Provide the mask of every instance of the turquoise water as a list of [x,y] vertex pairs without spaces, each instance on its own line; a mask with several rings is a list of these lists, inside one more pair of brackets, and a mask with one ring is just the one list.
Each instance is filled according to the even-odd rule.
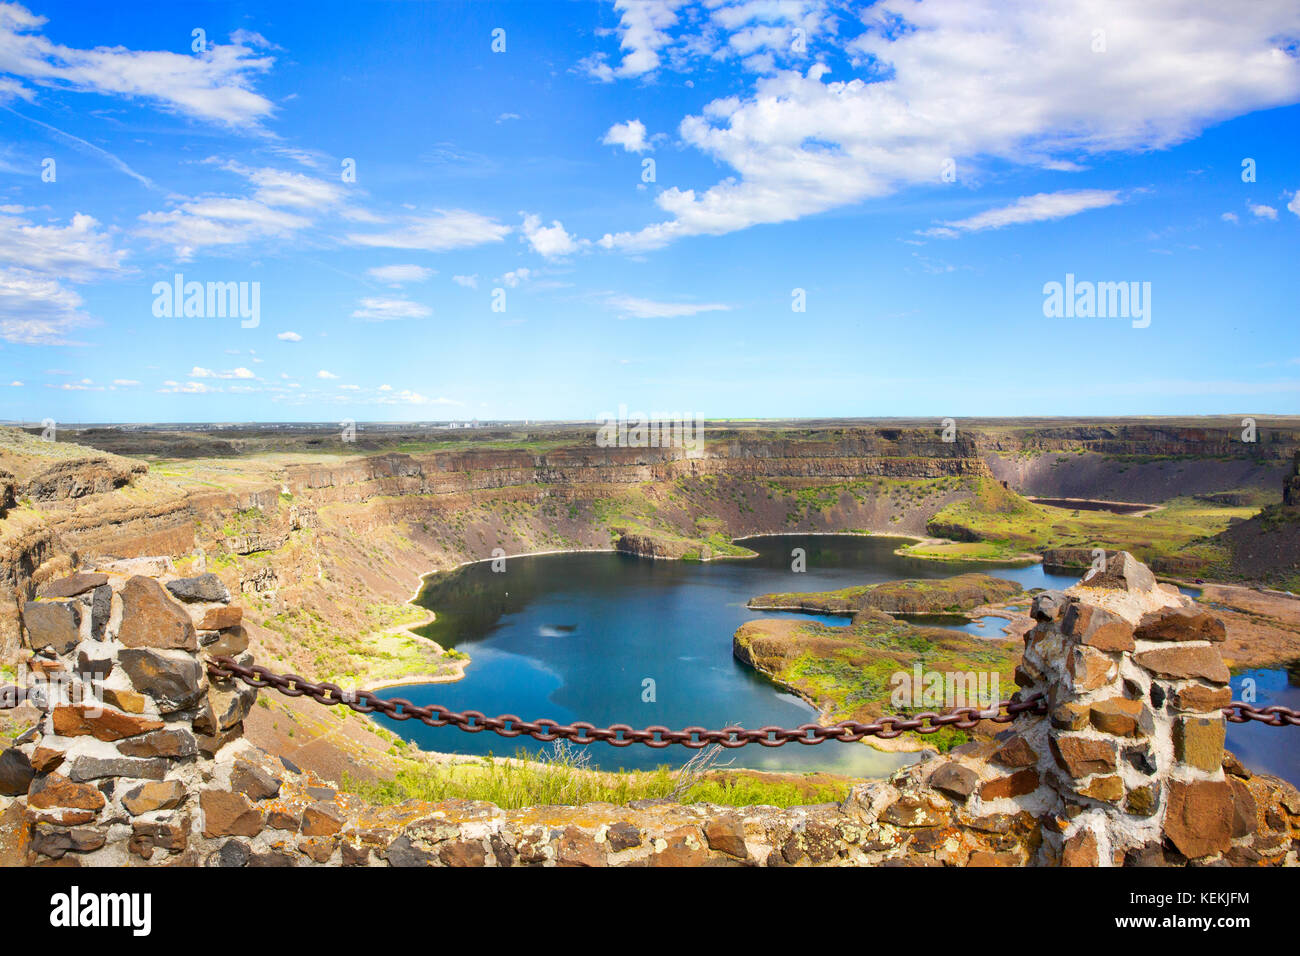
[[[894,555],[900,539],[859,536],[794,536],[748,538],[745,545],[759,552],[759,558],[701,563],[644,559],[612,553],[575,553],[509,559],[504,573],[494,573],[487,561],[430,577],[416,602],[438,614],[424,633],[444,646],[461,649],[473,657],[465,679],[456,683],[400,687],[387,692],[420,704],[571,723],[722,727],[729,724],[794,726],[817,719],[814,710],[732,657],[732,634],[746,620],[780,615],[744,607],[753,595],[782,591],[816,591],[903,578],[940,578],[976,569],[1016,580],[1026,587],[1067,587],[1075,577],[1045,574],[1040,564],[1019,568],[944,564]],[[885,754],[860,744],[827,743],[816,746],[746,747],[725,754],[735,767],[791,771],[824,770],[867,776],[885,774],[915,757]],[[551,747],[527,738],[505,739],[489,732],[471,735],[453,728],[430,728],[415,722],[387,721],[389,728],[431,751],[511,756],[520,747],[534,753]],[[597,743],[589,746],[594,767],[640,769],[679,764],[694,752],[676,747],[656,751],[638,744],[623,749]],[[806,551],[806,572],[793,572],[791,552],[798,547]],[[846,618],[803,614],[797,616],[843,626]],[[647,679],[654,681],[654,700],[644,700]],[[989,619],[987,628],[1000,629],[1001,619]]]

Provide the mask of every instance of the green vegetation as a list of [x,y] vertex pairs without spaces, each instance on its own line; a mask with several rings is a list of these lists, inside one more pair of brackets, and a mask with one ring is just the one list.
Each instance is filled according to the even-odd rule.
[[434,802],[453,799],[487,801],[505,809],[544,805],[574,805],[597,802],[625,805],[636,800],[669,798],[679,803],[710,803],[734,806],[767,805],[780,807],[842,801],[847,795],[851,782],[821,774],[773,776],[742,771],[710,769],[717,751],[704,750],[676,772],[665,766],[646,772],[603,772],[590,770],[588,754],[572,746],[557,745],[553,752],[539,758],[520,749],[514,759],[495,758],[440,764],[424,763],[400,770],[393,779],[373,783],[344,776],[343,788],[377,804],[393,804],[412,799]]
[[1022,588],[1015,582],[976,573],[969,573],[942,579],[911,579],[818,592],[797,592],[766,594],[751,599],[749,606],[755,608],[785,608],[802,610],[814,613],[847,614],[867,608],[902,614],[955,613],[985,604],[1002,603],[1022,593]]

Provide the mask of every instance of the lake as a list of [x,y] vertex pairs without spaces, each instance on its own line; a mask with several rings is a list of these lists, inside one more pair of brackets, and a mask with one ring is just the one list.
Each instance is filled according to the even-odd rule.
[[[511,558],[499,574],[485,561],[429,577],[416,602],[438,615],[421,633],[473,657],[464,680],[455,683],[405,686],[386,692],[416,703],[570,723],[724,727],[730,724],[795,726],[816,720],[815,710],[732,657],[732,634],[743,622],[780,613],[745,608],[751,596],[778,591],[814,591],[906,578],[938,578],[976,570],[1016,580],[1026,587],[1069,587],[1077,577],[1047,574],[1038,563],[1021,567],[936,562],[894,555],[904,539],[854,535],[781,535],[743,540],[759,557],[702,563],[647,559],[614,553],[573,553]],[[830,742],[811,747],[792,743],[778,749],[753,745],[723,754],[735,767],[789,771],[825,770],[861,776],[881,776],[915,759],[915,754],[885,754],[865,745]],[[533,754],[553,747],[522,736],[513,739],[383,719],[388,727],[427,750],[453,753],[511,755],[522,748]],[[619,749],[599,742],[588,746],[594,766],[604,769],[649,769],[666,763],[675,767],[695,752],[678,747],[655,750],[639,745]],[[792,550],[806,551],[806,571],[792,571]],[[800,618],[844,625],[847,618],[799,614]],[[985,629],[999,635],[1002,619],[990,619]],[[653,700],[644,700],[647,679],[653,681]]]

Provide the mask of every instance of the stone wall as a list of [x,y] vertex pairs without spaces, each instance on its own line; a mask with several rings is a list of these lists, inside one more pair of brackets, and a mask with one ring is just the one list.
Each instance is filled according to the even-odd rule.
[[1038,594],[1018,679],[1025,693],[1045,693],[1049,713],[1021,715],[997,740],[966,744],[943,758],[931,753],[889,779],[858,784],[843,803],[798,808],[685,806],[662,802],[505,810],[483,803],[454,802],[373,807],[252,746],[241,733],[256,690],[207,678],[205,655],[247,656],[240,611],[214,575],[178,579],[165,558],[120,562],[52,582],[23,609],[24,636],[31,655],[25,682],[39,687],[40,724],[0,755],[0,862],[36,865],[371,865],[1116,865],[1247,864],[1296,865],[1300,834],[1300,792],[1278,779],[1249,773],[1223,751],[1222,706],[1228,701],[1227,676],[1216,646],[1224,634],[1220,623],[1123,553],[1109,556],[1106,571],[1067,591]]

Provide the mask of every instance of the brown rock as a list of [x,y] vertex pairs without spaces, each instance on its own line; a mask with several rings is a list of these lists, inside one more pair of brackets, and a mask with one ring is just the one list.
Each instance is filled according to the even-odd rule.
[[195,730],[204,734],[215,734],[228,730],[243,721],[250,711],[256,697],[256,689],[247,686],[228,684],[221,685],[215,684],[210,687],[205,705],[193,722]]
[[249,645],[249,638],[243,626],[229,628],[218,633],[213,641],[205,647],[206,652],[213,657],[224,656],[237,657],[245,652]]
[[1089,724],[1089,708],[1087,704],[1075,702],[1065,702],[1053,707],[1049,716],[1049,720],[1054,728],[1062,730],[1081,730]]
[[1174,723],[1174,746],[1176,759],[1187,765],[1211,772],[1219,769],[1222,765],[1225,734],[1225,723],[1222,718],[1180,717]]
[[1140,816],[1149,816],[1158,809],[1159,791],[1159,785],[1154,783],[1135,788],[1129,793],[1125,803],[1125,809],[1128,813]]
[[1157,588],[1157,583],[1149,568],[1126,551],[1106,552],[1104,567],[1099,571],[1090,570],[1079,583],[1082,587],[1116,589],[1135,592],[1146,592]]
[[1187,685],[1175,691],[1172,696],[1172,705],[1175,710],[1183,712],[1209,713],[1220,711],[1231,703],[1232,693],[1230,687],[1208,687],[1202,684],[1197,683]]
[[1017,734],[1007,740],[992,757],[994,761],[1006,767],[1015,768],[1032,766],[1036,765],[1039,756],[1021,735]]
[[255,836],[263,829],[262,816],[243,795],[226,791],[207,789],[200,792],[200,806],[204,815],[204,833],[207,837],[232,836]]
[[307,807],[303,813],[301,831],[305,836],[328,836],[338,833],[342,828],[345,818],[344,813],[331,801],[319,801]]
[[49,773],[34,780],[28,793],[28,806],[35,809],[67,808],[77,810],[97,811],[104,807],[106,801],[102,793],[96,788],[80,783],[76,783],[57,773]]
[[1161,677],[1179,679],[1202,678],[1214,684],[1227,685],[1230,675],[1217,650],[1210,646],[1202,645],[1164,647],[1138,653],[1134,657],[1138,664]]
[[68,852],[90,852],[104,846],[106,839],[104,834],[90,828],[56,828],[43,824],[39,824],[33,828],[30,847],[33,851],[53,859],[60,859]]
[[1099,863],[1097,839],[1094,833],[1088,829],[1080,829],[1065,841],[1062,848],[1061,861],[1061,867],[1096,867]]
[[135,714],[140,714],[144,712],[146,698],[141,694],[133,690],[102,688],[102,695],[104,702],[124,712]]
[[243,609],[240,605],[226,605],[207,609],[197,626],[201,630],[221,630],[241,625]]
[[1179,852],[1189,859],[1196,859],[1215,853],[1226,851],[1230,845],[1234,810],[1233,796],[1229,784],[1224,781],[1199,781],[1189,782],[1173,780],[1168,783],[1169,794],[1164,823],[1165,834]]
[[1142,736],[1153,730],[1153,722],[1149,713],[1144,713],[1145,708],[1142,702],[1120,698],[1111,698],[1091,705],[1089,715],[1092,726],[1105,733],[1127,737]]
[[136,816],[153,811],[178,807],[186,798],[186,789],[180,780],[165,780],[145,783],[130,790],[122,799],[122,804],[131,814]]
[[704,834],[709,847],[739,859],[747,858],[749,854],[745,842],[744,826],[739,817],[733,814],[725,814],[710,819],[704,826]]
[[1073,689],[1077,691],[1087,691],[1094,690],[1112,681],[1118,675],[1118,664],[1105,654],[1090,647],[1080,646],[1074,648],[1067,657],[1067,670],[1072,680]]
[[101,741],[115,741],[163,728],[162,721],[152,718],[128,714],[105,707],[101,708],[80,705],[56,707],[53,712],[53,726],[56,734],[70,737],[90,735]]
[[896,826],[908,828],[941,826],[949,821],[951,814],[950,806],[936,798],[909,794],[904,794],[881,813],[881,820]]
[[1098,607],[1081,603],[1074,603],[1069,605],[1062,620],[1062,629],[1064,633],[1076,639],[1079,643],[1103,651],[1129,651],[1134,650],[1133,627],[1117,615]]
[[438,854],[441,861],[446,867],[483,867],[486,861],[486,850],[481,841],[460,839],[446,842],[440,845]]
[[1114,773],[1117,768],[1117,745],[1113,741],[1092,739],[1075,735],[1060,734],[1054,737],[1049,743],[1058,764],[1074,779],[1079,779],[1094,773]]
[[1256,832],[1258,825],[1258,805],[1250,789],[1241,779],[1229,778],[1228,782],[1231,788],[1233,801],[1233,811],[1231,837],[1236,838],[1250,836]]
[[1077,790],[1081,795],[1105,802],[1112,803],[1118,803],[1124,796],[1124,784],[1118,775],[1113,774],[1093,777],[1086,786]]
[[980,787],[979,791],[980,797],[984,800],[992,800],[1007,797],[1014,797],[1031,793],[1038,788],[1040,781],[1038,771],[1034,768],[1028,768],[1009,775],[984,782]]
[[197,751],[197,744],[194,735],[187,730],[178,729],[163,729],[125,740],[118,744],[118,751],[126,756],[141,757],[182,757],[194,755]]
[[207,688],[203,665],[192,656],[176,651],[162,651],[149,648],[126,648],[119,653],[119,660],[135,689],[148,695],[154,699],[161,713],[166,714],[192,706],[200,700]]
[[38,746],[34,750],[31,756],[31,766],[39,773],[47,773],[57,768],[65,758],[65,753],[48,747]]
[[251,799],[257,801],[277,797],[280,791],[282,782],[260,768],[240,760],[235,765],[232,774],[231,782],[233,790],[243,793]]
[[341,861],[343,866],[367,866],[370,860],[371,848],[363,844],[354,845],[344,842],[341,846]]
[[29,644],[33,650],[50,650],[59,655],[67,655],[80,641],[80,616],[77,603],[70,600],[53,600],[49,601],[27,601],[21,613],[23,624],[27,631]]
[[557,853],[557,860],[560,865],[569,866],[598,867],[605,865],[606,856],[591,834],[575,826],[567,826],[558,840]]
[[273,829],[297,831],[301,823],[300,818],[284,809],[276,808],[268,812],[266,818],[266,826]]
[[18,796],[27,794],[35,774],[34,766],[31,760],[23,751],[10,747],[0,752],[0,794],[8,796]]
[[156,580],[139,574],[128,580],[121,592],[123,608],[122,619],[117,638],[127,648],[175,649],[198,651],[197,638],[192,620],[182,607],[174,602]]
[[977,850],[971,854],[967,863],[968,867],[982,868],[997,867],[1001,868],[1008,867],[1017,867],[1021,865],[1022,861],[1019,854],[1010,851],[994,852],[983,850]]
[[654,867],[669,867],[700,866],[709,862],[710,856],[698,828],[694,827],[681,827],[667,832],[663,837],[668,846],[660,851],[656,843],[657,852],[646,859],[643,864]]
[[187,845],[188,819],[182,823],[137,821],[133,823],[133,833],[128,845],[129,852],[149,861],[155,848],[161,848],[172,854],[183,852]]
[[339,843],[338,837],[330,837],[326,838],[306,838],[298,840],[298,847],[300,851],[318,864],[324,864],[328,862]]
[[619,851],[642,845],[642,834],[640,829],[631,823],[624,821],[620,821],[610,826],[606,835],[606,841],[612,850]]
[[108,583],[108,576],[102,573],[80,572],[70,576],[59,579],[46,584],[40,589],[40,596],[44,598],[71,598]]
[[954,761],[948,761],[939,767],[929,778],[929,786],[964,802],[979,784],[978,774],[968,768]]
[[1144,615],[1135,631],[1135,636],[1141,640],[1156,641],[1201,641],[1222,642],[1225,638],[1225,625],[1217,616],[1200,607],[1181,607],[1151,612]]

